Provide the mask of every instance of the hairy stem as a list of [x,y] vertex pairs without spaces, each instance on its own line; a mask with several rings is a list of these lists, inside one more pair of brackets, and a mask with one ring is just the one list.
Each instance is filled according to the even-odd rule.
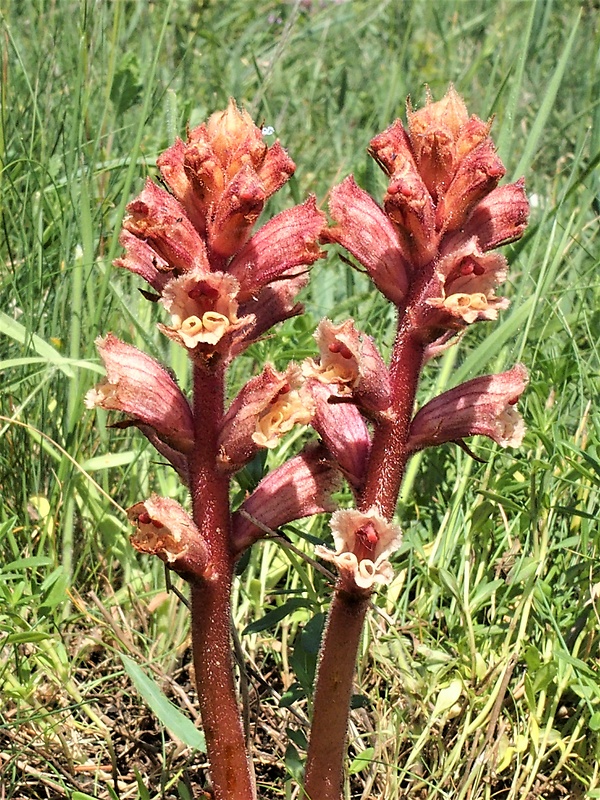
[[229,501],[229,479],[217,471],[217,439],[224,406],[224,370],[210,371],[196,366],[194,380],[194,412],[196,428],[196,443],[194,452],[189,460],[194,520],[208,547],[211,570],[206,578],[191,583],[192,640],[195,674],[215,800],[252,800],[256,797],[253,776],[246,749],[234,679],[230,633],[231,616],[230,599],[234,562],[230,544],[231,528]]
[[[340,800],[343,781],[343,768],[354,671],[365,617],[369,602],[369,594],[340,579],[336,587],[323,640],[315,690],[313,722],[307,760],[304,789],[308,800]],[[407,460],[406,444],[425,347],[410,324],[408,314],[403,314],[399,324],[390,367],[393,398],[387,419],[376,427],[368,468],[366,484],[358,503],[359,510],[365,512],[375,505],[388,520],[393,516]]]

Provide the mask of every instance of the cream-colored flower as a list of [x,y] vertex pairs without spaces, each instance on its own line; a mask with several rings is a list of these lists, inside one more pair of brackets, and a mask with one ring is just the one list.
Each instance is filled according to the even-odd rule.
[[376,583],[389,584],[393,577],[393,569],[387,558],[400,546],[402,535],[400,528],[386,520],[375,507],[364,513],[353,509],[339,510],[332,515],[331,522],[332,532],[336,551],[320,546],[316,547],[316,555],[335,564],[342,577],[350,578],[360,589],[371,589]]

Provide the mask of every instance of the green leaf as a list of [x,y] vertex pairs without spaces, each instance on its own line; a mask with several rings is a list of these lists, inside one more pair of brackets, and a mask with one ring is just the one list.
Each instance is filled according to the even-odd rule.
[[34,349],[38,354],[44,358],[47,363],[51,363],[58,367],[68,378],[73,378],[75,374],[63,356],[53,347],[36,334],[31,332],[27,328],[4,312],[0,312],[0,332],[6,335],[22,344],[26,344]]
[[172,702],[168,700],[154,680],[147,675],[133,660],[124,654],[120,654],[125,669],[139,693],[160,721],[169,731],[174,736],[188,746],[201,752],[205,752],[205,735],[195,727],[191,720],[182,714]]
[[463,686],[461,679],[453,679],[448,685],[441,689],[437,697],[435,705],[432,714],[434,718],[442,714],[453,706],[458,700],[462,694]]
[[296,609],[301,608],[311,608],[312,604],[306,598],[290,598],[280,606],[274,609],[259,619],[248,625],[242,632],[242,636],[253,633],[256,633],[273,627]]
[[348,769],[350,775],[358,773],[367,767],[372,763],[374,754],[374,747],[369,747],[360,753],[351,763]]
[[303,763],[296,748],[292,743],[288,743],[285,754],[284,759],[285,766],[292,777],[296,780],[300,782],[303,774]]
[[116,71],[110,92],[110,99],[115,105],[116,114],[121,114],[140,101],[143,88],[140,79],[140,72],[138,59],[135,53],[129,51],[121,59]]

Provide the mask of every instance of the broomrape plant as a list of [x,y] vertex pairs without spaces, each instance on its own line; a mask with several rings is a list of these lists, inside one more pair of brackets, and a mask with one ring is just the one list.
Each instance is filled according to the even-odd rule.
[[[496,248],[520,238],[527,224],[528,206],[523,180],[499,187],[505,169],[489,136],[491,124],[471,115],[452,86],[443,99],[415,111],[408,103],[406,127],[398,120],[372,140],[368,150],[390,181],[381,207],[349,177],[330,191],[331,228],[313,198],[276,216],[252,233],[267,199],[288,181],[296,167],[278,141],[268,148],[261,131],[233,101],[162,154],[157,162],[165,189],[148,179],[142,193],[129,204],[120,241],[126,253],[114,263],[141,276],[151,287],[143,294],[168,312],[160,331],[187,350],[193,370],[193,397],[189,402],[167,370],[153,359],[110,334],[96,342],[106,368],[106,380],[87,394],[87,406],[121,411],[137,427],[177,472],[191,493],[191,515],[174,500],[154,495],[129,509],[134,548],[156,555],[190,584],[194,665],[214,796],[218,800],[250,800],[257,795],[237,700],[230,641],[230,597],[235,564],[246,548],[287,522],[329,511],[335,549],[317,546],[316,555],[336,566],[338,575],[321,648],[303,793],[309,800],[340,800],[354,667],[364,621],[374,587],[391,582],[394,572],[390,557],[401,544],[402,532],[393,515],[408,458],[424,448],[482,433],[503,447],[520,445],[525,428],[515,406],[527,383],[527,370],[519,364],[504,373],[475,378],[433,399],[414,414],[416,390],[425,363],[453,345],[468,325],[495,318],[509,303],[495,291],[507,276],[507,262]],[[225,384],[230,363],[278,322],[303,312],[295,296],[308,282],[310,269],[330,242],[342,246],[367,272],[376,288],[396,307],[397,331],[388,366],[373,341],[349,320],[337,325],[324,318],[316,330],[319,356],[279,372],[268,363],[226,407]],[[266,476],[235,514],[230,507],[230,479],[263,448],[274,448],[295,425],[311,425],[320,437]],[[355,507],[335,510],[332,494],[345,479],[355,497]]]

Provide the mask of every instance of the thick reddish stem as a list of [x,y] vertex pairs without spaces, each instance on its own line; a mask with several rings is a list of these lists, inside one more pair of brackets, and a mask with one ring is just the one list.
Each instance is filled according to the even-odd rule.
[[195,674],[215,800],[255,800],[256,796],[252,771],[247,754],[234,680],[230,631],[231,620],[230,597],[234,560],[231,550],[231,523],[229,503],[229,479],[217,471],[217,439],[224,406],[224,370],[209,371],[195,366],[194,387],[194,410],[196,441],[194,452],[189,460],[194,521],[208,547],[211,571],[207,578],[191,584],[192,638]]
[[[337,584],[323,640],[314,697],[314,711],[304,784],[305,796],[311,800],[340,800],[343,781],[343,769],[350,704],[355,665],[365,617],[369,602],[369,594],[341,580]],[[390,374],[393,397],[387,418],[378,425],[375,431],[365,487],[359,499],[358,508],[365,513],[375,505],[384,517],[392,519],[407,460],[406,444],[425,347],[410,323],[410,314],[403,314],[398,329],[390,366]]]

